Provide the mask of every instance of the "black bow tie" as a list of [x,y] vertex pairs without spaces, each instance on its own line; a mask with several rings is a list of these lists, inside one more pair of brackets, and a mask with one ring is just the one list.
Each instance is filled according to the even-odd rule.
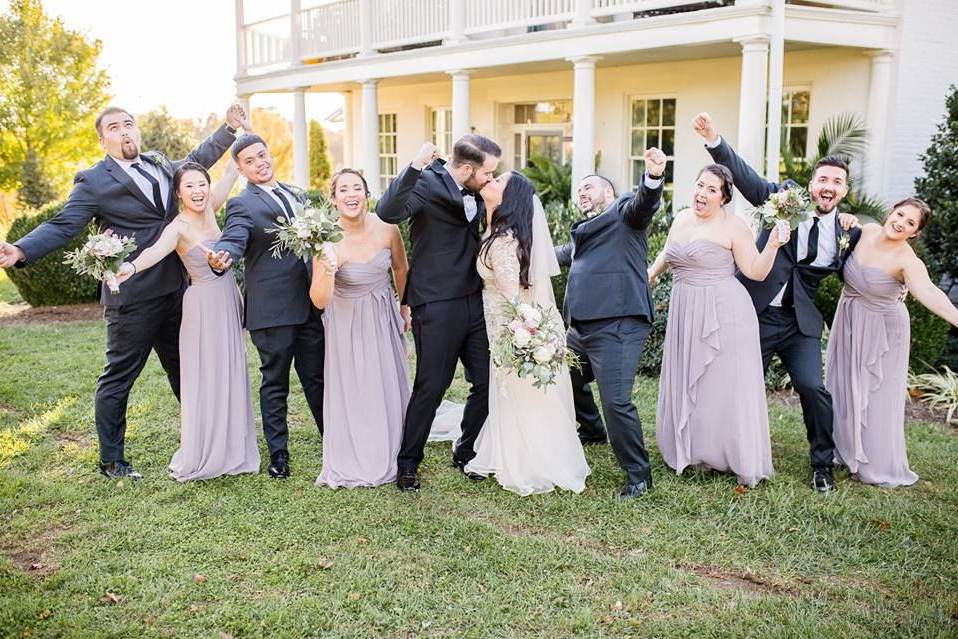
[[466,188],[461,188],[460,192],[463,197],[470,196],[477,198],[479,194]]

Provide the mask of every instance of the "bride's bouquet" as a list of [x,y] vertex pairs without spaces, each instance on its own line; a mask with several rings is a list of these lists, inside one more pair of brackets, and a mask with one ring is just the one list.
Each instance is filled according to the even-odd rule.
[[327,203],[309,203],[305,205],[297,202],[293,204],[295,216],[291,219],[286,216],[279,216],[275,225],[264,230],[268,233],[277,236],[271,247],[272,256],[277,259],[281,259],[284,252],[290,252],[303,259],[322,254],[322,245],[326,242],[335,243],[340,241],[343,237],[342,229],[339,224],[337,212]]
[[[807,218],[811,211],[810,199],[806,190],[798,187],[779,191],[770,195],[766,202],[755,209],[757,217],[762,225],[767,228],[772,228],[781,223],[787,224],[793,231],[803,221]],[[783,238],[784,233],[780,230]]]
[[119,294],[119,283],[116,276],[117,271],[126,258],[137,249],[134,237],[116,235],[111,229],[106,229],[102,233],[90,234],[86,242],[82,247],[67,253],[63,262],[70,266],[80,275],[89,275],[104,282],[112,294]]
[[534,387],[543,388],[554,383],[564,364],[571,366],[578,365],[574,354],[567,349],[563,324],[554,308],[544,308],[538,304],[527,304],[516,300],[504,302],[505,322],[491,349],[494,364],[498,367],[511,370],[520,378],[531,377]]

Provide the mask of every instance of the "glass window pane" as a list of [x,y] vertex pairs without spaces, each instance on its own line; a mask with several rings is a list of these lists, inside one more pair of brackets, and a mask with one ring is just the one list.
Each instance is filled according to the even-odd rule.
[[663,118],[662,122],[664,126],[675,126],[675,121],[676,103],[675,99],[667,99],[663,101]]
[[792,109],[791,122],[797,124],[803,124],[808,122],[810,101],[810,93],[807,91],[798,91],[793,94],[791,100]]
[[659,126],[661,123],[661,100],[648,100],[647,122],[648,126]]
[[807,127],[792,127],[790,133],[789,147],[792,153],[800,158],[804,158],[806,154],[808,131]]
[[640,127],[645,125],[645,100],[634,100],[632,103],[632,126]]
[[646,148],[656,147],[660,147],[660,130],[648,130],[646,138]]
[[665,179],[666,184],[673,184],[674,168],[674,161],[670,160],[667,161],[664,173]]
[[634,160],[633,163],[632,182],[633,186],[639,185],[645,170],[645,165],[644,160]]
[[664,153],[669,156],[674,155],[675,129],[662,130],[661,140],[662,144],[661,148]]
[[631,155],[636,156],[642,156],[646,147],[645,146],[645,131],[641,129],[634,129],[632,132]]

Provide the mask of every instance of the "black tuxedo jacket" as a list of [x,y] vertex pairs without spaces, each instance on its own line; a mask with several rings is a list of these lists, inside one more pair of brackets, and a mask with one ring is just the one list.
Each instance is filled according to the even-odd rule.
[[[221,236],[213,250],[227,250],[234,261],[244,257],[245,305],[245,326],[250,331],[273,327],[297,325],[307,322],[313,312],[309,294],[311,275],[311,264],[286,251],[280,259],[273,258],[271,248],[277,237],[265,231],[275,226],[278,217],[288,215],[279,203],[263,188],[250,183],[245,190],[227,202],[226,222]],[[301,190],[289,185],[281,184],[284,196],[304,204],[306,200]]]
[[[789,243],[780,248],[770,272],[764,281],[753,281],[739,273],[738,277],[750,294],[757,313],[761,314],[787,282],[792,282],[795,313],[800,332],[807,336],[820,338],[824,327],[824,320],[815,303],[816,294],[821,281],[834,272],[840,275],[846,259],[860,239],[861,231],[857,228],[848,231],[848,248],[840,250],[840,238],[846,233],[835,219],[835,260],[827,266],[798,265],[798,231],[793,232]],[[726,166],[732,173],[735,186],[748,202],[755,206],[760,206],[774,193],[780,189],[780,185],[763,179],[723,140],[718,147],[707,149],[716,163]],[[759,251],[764,250],[772,229],[763,229],[755,242]]]
[[563,315],[567,324],[574,320],[583,321],[632,316],[642,316],[653,320],[653,303],[648,284],[647,237],[648,227],[661,202],[662,184],[653,190],[645,185],[643,176],[643,184],[636,192],[624,194],[599,216],[575,222],[570,233],[571,243],[556,248],[556,255],[560,265],[570,265],[563,309]]
[[[170,161],[159,152],[153,151],[141,154],[141,159],[155,165],[167,175],[170,186],[165,210],[159,210],[115,160],[108,156],[90,168],[76,173],[74,186],[65,205],[55,217],[41,225],[15,243],[23,252],[26,258],[17,265],[26,266],[64,245],[87,227],[93,219],[101,230],[112,229],[117,235],[135,237],[137,249],[127,260],[132,260],[144,249],[157,241],[166,225],[177,213],[177,199],[172,190],[172,174],[181,163],[188,161],[196,162],[208,168],[216,162],[235,139],[223,125],[182,160]],[[177,254],[171,253],[156,265],[124,283],[117,295],[101,289],[100,302],[106,305],[122,305],[159,297],[179,290],[185,286],[185,271]]]
[[411,246],[409,274],[403,302],[413,307],[426,303],[463,297],[481,291],[482,284],[476,269],[476,262],[480,237],[480,223],[486,214],[482,197],[476,196],[478,213],[470,223],[466,217],[461,193],[440,159],[420,171],[408,166],[392,181],[377,205],[377,215],[384,221],[395,224],[409,218]]

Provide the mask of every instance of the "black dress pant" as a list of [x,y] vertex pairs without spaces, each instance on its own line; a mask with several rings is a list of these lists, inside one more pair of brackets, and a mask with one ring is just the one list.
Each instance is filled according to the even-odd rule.
[[151,350],[155,351],[165,371],[174,394],[179,399],[180,393],[179,337],[183,290],[163,296],[120,306],[105,306],[104,313],[107,329],[106,367],[98,380],[95,395],[95,421],[98,434],[100,459],[104,464],[124,460],[124,449],[128,398],[133,385],[147,361]]
[[[590,438],[601,437],[607,428],[610,444],[619,464],[627,474],[629,483],[644,481],[651,487],[651,471],[648,452],[645,446],[640,418],[631,398],[634,384],[645,342],[651,330],[651,323],[645,317],[624,317],[589,321],[573,320],[567,334],[567,345],[581,361],[581,370],[570,369],[576,414],[582,436]],[[589,385],[593,380],[597,382],[601,398],[605,424],[604,428]]]
[[416,471],[423,458],[424,450],[436,411],[452,381],[458,360],[464,365],[465,377],[471,386],[464,410],[461,436],[454,446],[453,460],[466,463],[475,456],[474,443],[488,415],[489,347],[483,312],[481,292],[469,296],[423,304],[412,309],[412,328],[417,357],[415,379],[405,418],[402,445],[396,462],[400,473]]
[[833,464],[834,452],[832,399],[823,382],[821,347],[821,337],[806,336],[800,332],[794,309],[770,306],[758,316],[763,363],[763,370],[767,370],[773,355],[777,354],[788,372],[793,386],[800,398],[810,451],[811,466],[816,469],[830,469]]
[[308,405],[321,435],[323,430],[324,356],[324,330],[320,313],[312,309],[309,318],[304,324],[272,327],[250,331],[250,336],[260,355],[262,380],[260,388],[260,404],[264,435],[271,457],[279,453],[288,454],[288,444],[289,432],[287,418],[290,369],[294,366],[300,380]]

